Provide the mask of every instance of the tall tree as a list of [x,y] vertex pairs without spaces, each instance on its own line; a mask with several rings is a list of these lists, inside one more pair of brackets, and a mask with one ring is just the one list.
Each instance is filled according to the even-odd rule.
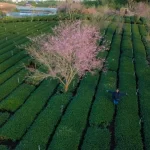
[[103,59],[97,59],[96,57],[99,51],[100,51],[105,48],[102,46],[98,48],[97,41],[101,39],[102,37],[99,32],[96,28],[89,25],[83,25],[81,21],[74,21],[76,22],[68,23],[62,23],[58,26],[53,29],[54,34],[53,35],[47,34],[49,35],[44,35],[34,38],[31,39],[32,43],[32,45],[26,48],[31,56],[35,59],[46,68],[47,72],[43,72],[35,68],[29,68],[33,73],[32,78],[36,78],[43,79],[50,77],[52,77],[58,79],[64,86],[65,93],[68,89],[70,84],[76,75],[83,76],[87,71],[92,72],[93,72],[95,68],[101,69],[103,63]]

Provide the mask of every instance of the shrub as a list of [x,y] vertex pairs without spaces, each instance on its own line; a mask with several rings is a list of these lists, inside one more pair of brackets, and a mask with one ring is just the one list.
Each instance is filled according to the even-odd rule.
[[24,137],[20,143],[17,147],[16,150],[25,149],[37,149],[37,148],[40,144],[40,148],[42,149],[46,149],[46,146],[48,141],[52,134],[54,129],[62,115],[63,111],[61,109],[61,105],[65,109],[66,106],[69,102],[72,96],[72,94],[68,93],[70,94],[66,93],[68,94],[59,94],[52,97],[48,103],[47,107],[45,107],[44,111],[40,114],[28,132]]
[[137,37],[141,37],[141,36],[139,32],[138,26],[136,25],[132,25],[133,34],[133,46],[135,51],[136,49],[135,57],[139,59],[145,59],[146,61],[146,53],[144,45],[142,41],[141,42],[141,38],[140,39],[134,38],[134,37],[139,36]]
[[115,148],[119,150],[122,147],[124,149],[142,149],[143,145],[142,144],[141,133],[140,131],[141,127],[139,123],[140,117],[139,119],[138,108],[138,101],[136,93],[136,83],[134,73],[134,66],[130,65],[131,70],[130,68],[129,74],[126,73],[122,72],[124,70],[125,72],[127,71],[123,69],[127,67],[129,63],[132,64],[132,59],[128,58],[124,61],[123,65],[121,62],[121,66],[122,70],[120,70],[119,78],[120,80],[119,86],[120,90],[127,92],[129,96],[123,98],[119,105],[118,106],[116,119],[115,126],[115,135],[117,144]]
[[134,67],[133,60],[132,59],[125,56],[122,56],[120,60],[121,65],[120,66],[120,72],[118,73],[123,74],[121,73],[129,74],[134,76]]
[[[139,45],[140,47],[136,47],[135,41],[136,43],[137,41],[136,39],[133,44],[134,48],[135,59],[135,63],[136,71],[138,79],[139,92],[139,96],[141,112],[141,120],[143,124],[144,140],[145,147],[148,149],[150,148],[150,135],[148,134],[148,130],[150,127],[149,120],[150,110],[148,106],[150,105],[149,100],[149,82],[149,78],[150,72],[148,68],[149,68],[149,65],[146,63],[145,50],[143,47],[142,43],[138,41],[140,45],[141,44],[142,46]],[[133,32],[133,36],[137,35],[138,34],[140,35],[138,30],[138,26],[137,25],[133,25],[135,26],[132,26]],[[140,56],[139,58],[139,54],[142,54],[141,58]]]
[[97,1],[83,1],[84,6],[89,7],[93,7],[93,6],[97,7],[99,4],[99,2]]
[[3,112],[5,113],[0,113],[0,127],[6,120],[7,122],[8,117],[9,119],[10,114],[7,112]]
[[131,59],[133,56],[132,43],[131,39],[130,35],[131,37],[131,27],[129,26],[125,26],[122,39],[121,46],[121,50],[123,55],[126,56],[130,57]]
[[125,23],[130,23],[131,21],[129,16],[126,16],[124,17]]
[[112,44],[110,50],[109,56],[107,60],[106,61],[108,65],[108,69],[115,71],[117,71],[118,67],[119,59],[120,51],[121,37],[122,36],[115,35],[112,41]]
[[71,102],[66,111],[57,129],[50,145],[48,149],[60,149],[64,150],[69,149],[78,149],[78,147],[82,134],[87,122],[88,114],[94,94],[94,91],[96,87],[98,79],[99,74],[97,72],[93,77],[89,72],[83,79],[81,82],[77,92],[77,94]]
[[32,22],[38,21],[36,22],[43,21],[48,21],[46,22],[53,21],[58,21],[65,20],[69,20],[73,18],[74,19],[86,19],[84,18],[89,19],[90,17],[90,15],[82,14],[74,12],[72,12],[71,15],[73,17],[69,17],[71,16],[67,13],[68,14],[60,13],[56,14],[58,15],[46,16],[42,16],[42,17],[40,16],[32,18],[31,17],[19,18],[7,18],[0,20],[1,22],[6,23],[16,23],[16,22],[18,23],[21,22],[19,23],[24,22],[31,22],[31,19],[33,19]]
[[0,84],[2,84],[3,83],[16,73],[20,70],[22,69],[23,62],[24,63],[28,63],[29,57],[25,57],[25,58],[21,60],[15,65],[11,67],[6,71],[1,74],[0,79]]
[[105,128],[106,129],[103,129],[95,127],[89,127],[87,130],[87,132],[84,139],[82,147],[82,150],[102,150],[102,149],[106,150],[110,149],[110,140],[111,136],[109,130]]
[[10,95],[4,100],[0,103],[0,110],[5,110],[13,112],[23,104],[26,99],[31,93],[35,88],[35,87],[30,85],[24,84],[21,85]]
[[114,108],[113,104],[111,100],[111,94],[109,94],[105,91],[108,90],[114,90],[116,87],[116,77],[117,77],[115,72],[107,71],[107,72],[102,74],[101,80],[99,86],[98,84],[98,89],[96,95],[96,99],[93,105],[91,112],[89,121],[91,126],[96,126],[107,127],[111,122],[113,118]]
[[24,57],[26,57],[27,56],[23,50],[22,52],[21,52],[17,54],[11,58],[7,60],[0,64],[0,73],[4,72],[4,71],[13,65]]
[[[117,107],[117,113],[115,123],[115,134],[116,140],[115,138],[116,144],[116,150],[123,149],[136,149],[138,150],[143,149],[143,145],[141,135],[141,128],[139,112],[139,106],[140,104],[138,100],[138,96],[136,94],[138,83],[136,83],[136,76],[135,76],[138,71],[137,71],[137,67],[135,66],[133,61],[132,58],[126,57],[125,55],[121,55],[121,60],[119,72],[119,89],[128,93],[128,96],[123,97],[121,102],[120,103]],[[137,61],[135,54],[135,50],[139,47],[135,48],[131,46],[130,48],[131,52],[133,48],[133,58],[135,55],[135,65]],[[123,39],[127,38],[126,33],[123,35]],[[138,31],[135,27],[136,33],[138,36]],[[128,38],[131,38],[131,34],[130,37],[128,34]],[[127,29],[125,32],[128,31]],[[139,41],[141,40],[136,40]],[[134,43],[133,46],[135,45]],[[139,68],[138,66],[138,68],[140,70]],[[135,69],[136,67],[136,71]]]
[[0,149],[3,150],[8,150],[8,147],[5,145],[0,145]]
[[20,71],[9,79],[3,84],[0,86],[0,100],[1,100],[14,90],[14,89],[22,83],[24,79],[24,77],[27,73],[27,71],[22,69],[21,71]]
[[48,80],[42,82],[42,83],[34,92],[28,99],[21,109],[18,110],[0,130],[0,136],[5,136],[14,141],[19,140],[24,134],[34,120],[34,119],[36,116],[42,109],[46,103],[49,99],[50,95],[51,96],[55,89],[57,85],[57,81],[56,80],[52,80],[48,79]]

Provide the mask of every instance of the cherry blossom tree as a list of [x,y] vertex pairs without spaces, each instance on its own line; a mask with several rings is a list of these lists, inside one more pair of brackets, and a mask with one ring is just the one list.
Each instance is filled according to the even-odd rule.
[[41,35],[37,37],[33,38],[30,38],[32,44],[25,49],[27,49],[29,54],[44,67],[46,71],[42,71],[37,69],[38,68],[29,68],[33,73],[30,77],[35,78],[44,79],[50,77],[58,79],[63,85],[64,86],[64,90],[66,93],[68,89],[70,84],[76,75],[81,76],[85,75],[86,72],[94,72],[95,69],[101,69],[103,64],[104,59],[96,58],[96,57],[99,51],[104,50],[104,45],[100,47],[97,43],[102,37],[99,32],[95,27],[85,24],[84,24],[80,21],[76,21],[68,23],[64,22],[60,22],[60,24],[54,28],[53,29],[53,34],[49,34]]

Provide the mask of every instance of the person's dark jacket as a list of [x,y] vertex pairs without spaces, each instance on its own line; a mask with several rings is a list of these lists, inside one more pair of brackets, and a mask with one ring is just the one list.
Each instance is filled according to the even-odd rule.
[[115,91],[109,91],[107,92],[112,93],[112,99],[114,100],[118,100],[119,101],[121,97],[126,95],[126,93],[118,92],[118,93]]

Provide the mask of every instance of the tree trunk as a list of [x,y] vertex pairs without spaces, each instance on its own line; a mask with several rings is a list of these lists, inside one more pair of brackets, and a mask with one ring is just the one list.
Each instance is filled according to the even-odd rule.
[[65,92],[69,91],[68,90],[69,85],[67,83],[65,86]]

